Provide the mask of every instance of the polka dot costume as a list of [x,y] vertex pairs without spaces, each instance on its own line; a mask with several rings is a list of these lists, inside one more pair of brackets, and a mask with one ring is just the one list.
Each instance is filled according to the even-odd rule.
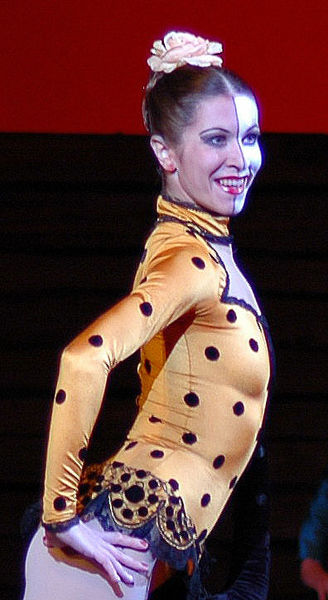
[[[109,505],[114,521],[133,529],[154,518],[161,534],[171,545],[181,549],[204,540],[215,524],[255,449],[265,410],[270,373],[270,362],[264,321],[252,290],[234,260],[227,219],[159,197],[158,204],[158,222],[146,244],[131,293],[81,333],[63,352],[55,395],[47,461],[43,518],[45,525],[53,528],[74,518],[90,500],[105,489],[109,490]],[[139,371],[142,390],[139,399],[139,412],[126,440],[115,456],[101,466],[87,470],[81,475],[91,433],[100,408],[109,371],[132,353],[141,347]]]

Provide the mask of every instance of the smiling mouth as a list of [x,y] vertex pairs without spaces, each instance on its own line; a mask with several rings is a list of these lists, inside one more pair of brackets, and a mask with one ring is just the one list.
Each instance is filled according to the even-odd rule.
[[240,178],[235,177],[231,178],[225,178],[215,179],[216,183],[220,186],[223,191],[230,194],[237,195],[243,193],[247,184],[248,180],[247,176]]

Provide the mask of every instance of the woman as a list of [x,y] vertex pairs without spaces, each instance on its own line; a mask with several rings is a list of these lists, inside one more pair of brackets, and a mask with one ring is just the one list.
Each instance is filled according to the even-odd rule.
[[[163,177],[163,192],[158,201],[158,221],[146,244],[131,293],[82,332],[63,352],[55,397],[48,448],[43,509],[43,525],[32,542],[27,559],[27,586],[24,600],[36,598],[82,600],[92,593],[101,598],[146,598],[155,561],[163,561],[172,568],[194,571],[202,552],[204,541],[216,522],[255,450],[264,415],[270,376],[270,363],[264,320],[252,290],[234,262],[228,227],[229,218],[240,213],[261,162],[257,103],[249,87],[237,77],[221,67],[221,46],[190,34],[170,32],[162,42],[155,42],[148,63],[153,71],[144,100],[144,118]],[[110,369],[141,347],[139,414],[118,454],[102,465],[81,475],[90,436],[97,416]]]

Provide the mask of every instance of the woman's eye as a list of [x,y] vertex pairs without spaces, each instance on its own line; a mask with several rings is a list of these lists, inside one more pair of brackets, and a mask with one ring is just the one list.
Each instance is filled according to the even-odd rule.
[[210,136],[202,139],[207,144],[214,146],[222,146],[226,141],[226,139],[224,135],[217,135],[213,136]]
[[246,136],[243,141],[246,145],[255,145],[259,138],[259,133],[255,132],[257,133],[251,133]]

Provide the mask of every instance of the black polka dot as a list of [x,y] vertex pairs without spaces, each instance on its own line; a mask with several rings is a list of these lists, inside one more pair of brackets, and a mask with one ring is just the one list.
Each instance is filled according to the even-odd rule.
[[206,507],[210,502],[211,498],[210,494],[206,493],[208,494],[204,494],[201,499],[201,505],[202,507]]
[[175,525],[173,520],[167,519],[166,524],[167,528],[172,531],[176,530],[175,529]]
[[150,504],[154,504],[158,502],[158,496],[155,494],[151,494],[148,496],[148,500]]
[[126,519],[131,520],[133,517],[133,511],[127,508],[122,511],[123,518],[124,517]]
[[80,484],[78,489],[80,494],[84,495],[85,494],[89,491],[90,487],[90,485],[86,483],[82,484]]
[[139,307],[143,315],[149,317],[152,313],[153,309],[150,303],[148,302],[142,302]]
[[215,361],[219,359],[220,354],[217,348],[213,346],[210,346],[205,349],[205,355],[208,360]]
[[121,485],[117,484],[112,484],[111,486],[111,490],[113,493],[117,493],[121,492],[122,488]]
[[233,407],[233,411],[236,416],[241,416],[244,412],[245,408],[243,403],[241,402],[237,402]]
[[57,392],[56,397],[55,399],[57,404],[61,404],[65,401],[66,397],[66,392],[62,389]]
[[144,517],[146,517],[148,513],[148,511],[147,507],[143,506],[139,508],[138,511],[139,516]]
[[125,451],[126,451],[136,446],[138,443],[137,441],[133,441],[131,442],[126,446]]
[[220,455],[216,457],[213,462],[213,467],[216,469],[220,468],[224,463],[225,461],[225,457],[224,455]]
[[149,360],[147,358],[145,361],[145,369],[148,374],[150,374],[151,370],[151,364]]
[[191,432],[187,432],[183,434],[182,438],[183,442],[189,445],[191,445],[197,442],[197,438],[195,434]]
[[84,447],[80,449],[78,455],[81,461],[84,461],[86,459],[87,455],[87,448]]
[[99,484],[98,484],[94,486],[93,489],[94,492],[100,492],[102,490],[102,486]]
[[123,505],[123,500],[118,498],[119,499],[116,499],[112,502],[113,506],[113,507],[117,508],[121,508]]
[[119,468],[123,466],[123,463],[118,461],[114,461],[112,464],[113,468]]
[[147,253],[147,249],[145,248],[143,251],[140,261],[142,263],[143,263],[146,257]]
[[258,345],[258,344],[252,337],[249,341],[250,348],[255,352],[257,352],[259,348]]
[[174,513],[174,510],[172,506],[168,506],[167,508],[166,506],[166,514],[168,517],[172,517]]
[[187,405],[191,407],[195,407],[195,406],[199,405],[199,398],[196,393],[190,392],[184,396],[184,400]]
[[234,310],[230,309],[232,310],[229,310],[226,316],[227,320],[231,323],[233,323],[237,320],[237,316]]
[[133,485],[125,491],[125,495],[128,500],[129,501],[133,503],[137,503],[144,499],[145,496],[143,488],[139,485]]
[[102,482],[104,479],[104,475],[98,475],[96,479],[97,482]]
[[234,486],[235,487],[237,480],[237,476],[236,476],[230,481],[229,487],[231,490]]
[[94,335],[90,337],[88,341],[89,341],[90,344],[96,347],[98,347],[102,345],[103,343],[103,338],[99,335]]
[[164,452],[160,450],[153,450],[150,454],[152,457],[158,459],[163,457],[164,456]]
[[150,480],[148,484],[150,488],[151,489],[155,489],[157,488],[159,484],[158,483],[155,479],[151,479],[153,480]]
[[199,257],[194,257],[191,259],[193,263],[196,267],[200,269],[204,269],[205,267],[205,262]]
[[179,483],[174,479],[170,479],[169,482],[173,490],[176,491],[179,489]]
[[176,505],[179,504],[179,500],[178,498],[174,496],[170,496],[169,498],[170,504]]
[[163,421],[159,418],[153,415],[150,417],[149,418],[149,422],[154,423],[162,422]]
[[131,474],[129,473],[123,473],[121,476],[121,481],[124,482],[128,482],[130,480],[131,476]]
[[141,469],[140,469],[136,471],[136,476],[141,479],[145,478],[147,474],[145,470]]
[[66,501],[64,497],[60,496],[59,496],[57,497],[56,497],[53,504],[55,509],[55,510],[60,511],[64,510],[66,507]]

